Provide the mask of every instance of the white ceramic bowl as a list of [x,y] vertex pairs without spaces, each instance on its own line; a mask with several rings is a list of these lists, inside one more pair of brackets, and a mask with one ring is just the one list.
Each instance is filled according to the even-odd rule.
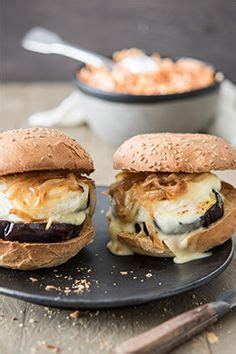
[[75,82],[80,91],[80,102],[88,117],[88,122],[93,131],[104,140],[115,146],[120,144],[129,137],[142,133],[171,132],[196,132],[203,131],[211,119],[213,119],[216,112],[220,85],[223,80],[223,74],[216,72],[215,77],[215,81],[212,85],[205,88],[183,93],[164,95],[154,95],[150,96],[138,95],[133,95],[107,92],[90,87],[75,77]]

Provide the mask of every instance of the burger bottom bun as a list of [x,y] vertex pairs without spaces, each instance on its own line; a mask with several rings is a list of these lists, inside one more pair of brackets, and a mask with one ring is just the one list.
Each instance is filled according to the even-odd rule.
[[90,218],[87,218],[84,223],[82,228],[78,236],[67,241],[56,243],[23,243],[0,240],[0,266],[7,268],[25,270],[45,268],[56,266],[66,262],[69,259],[77,254],[85,246],[92,242],[94,234],[94,230]]
[[[202,228],[186,236],[187,246],[184,250],[191,252],[205,252],[216,246],[220,245],[227,241],[232,235],[236,229],[236,190],[230,185],[222,181],[222,187],[221,192],[224,197],[224,216],[207,228]],[[118,235],[118,240],[130,248],[135,253],[157,257],[173,257],[174,255],[160,239],[155,245],[150,237],[138,234],[122,233]]]

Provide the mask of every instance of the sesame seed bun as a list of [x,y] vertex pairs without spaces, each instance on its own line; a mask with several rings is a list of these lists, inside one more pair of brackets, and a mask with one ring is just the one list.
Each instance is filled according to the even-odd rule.
[[53,129],[37,128],[33,128],[29,129],[23,129],[7,131],[0,134],[0,176],[16,173],[43,170],[72,170],[88,174],[94,171],[93,161],[89,155],[80,144],[62,133]]
[[116,151],[113,158],[114,167],[117,169],[127,170],[131,172],[175,172],[198,173],[207,172],[213,170],[217,170],[236,169],[236,149],[221,138],[215,136],[203,134],[186,134],[160,133],[158,134],[147,134],[135,136],[123,143]]
[[26,270],[43,268],[47,268],[59,265],[65,262],[69,259],[74,256],[83,248],[87,245],[92,242],[94,234],[94,229],[91,223],[91,219],[87,218],[78,236],[67,241],[56,243],[23,243],[0,240],[0,266],[7,268]]
[[[212,224],[207,228],[202,228],[193,232],[186,236],[187,244],[186,250],[193,252],[204,252],[209,250],[214,247],[222,244],[230,238],[236,229],[236,189],[232,186],[222,181],[222,187],[221,192],[224,197],[224,216],[216,222]],[[174,257],[173,253],[168,248],[161,240],[154,245],[152,239],[149,237],[137,234],[122,233],[118,235],[118,240],[123,244],[129,247],[133,252],[150,256],[159,257]]]

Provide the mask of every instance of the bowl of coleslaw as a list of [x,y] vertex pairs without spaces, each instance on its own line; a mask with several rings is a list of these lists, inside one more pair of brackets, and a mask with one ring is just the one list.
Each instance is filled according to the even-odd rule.
[[[140,70],[140,63],[142,59],[146,54],[138,49],[134,48],[113,53],[114,67],[110,70],[106,68],[96,68],[89,66],[82,66],[75,72],[74,81],[80,92],[80,99],[87,116],[88,123],[96,134],[106,141],[116,146],[133,135],[156,132],[198,132],[203,131],[215,115],[217,108],[220,86],[224,78],[223,74],[217,70],[211,65],[204,61],[186,57],[162,57],[155,52],[150,58],[155,65],[150,71]],[[130,58],[136,58],[134,62],[139,64],[138,73],[134,64],[128,67],[124,63],[129,63]]]

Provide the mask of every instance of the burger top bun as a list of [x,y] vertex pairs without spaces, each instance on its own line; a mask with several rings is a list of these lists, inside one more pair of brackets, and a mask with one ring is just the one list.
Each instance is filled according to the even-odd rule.
[[126,141],[118,148],[113,157],[114,167],[117,169],[127,170],[133,172],[173,172],[200,173],[215,170],[236,169],[236,149],[221,138],[215,136],[203,134],[184,134],[162,133],[152,134],[137,135]]
[[41,170],[76,170],[82,173],[88,174],[94,171],[93,161],[87,152],[83,148],[83,147],[74,140],[60,132],[54,129],[36,128],[32,128],[30,129],[23,129],[6,131],[0,134],[0,176],[10,174]]

